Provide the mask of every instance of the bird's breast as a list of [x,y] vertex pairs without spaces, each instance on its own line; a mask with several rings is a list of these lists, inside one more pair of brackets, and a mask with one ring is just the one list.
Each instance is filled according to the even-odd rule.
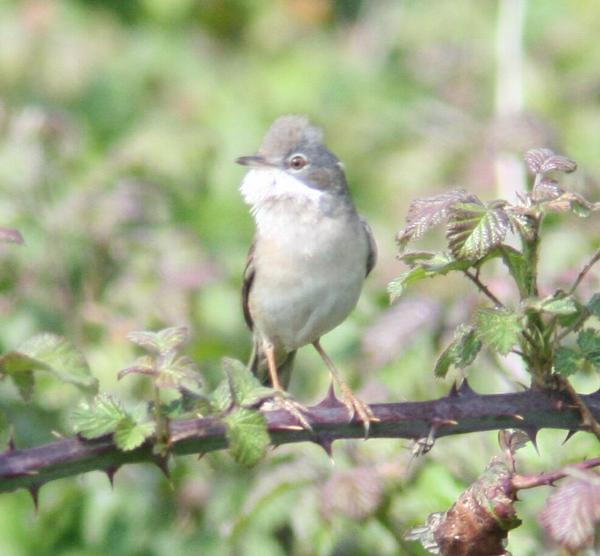
[[332,217],[326,216],[316,207],[305,207],[291,207],[262,214],[263,221],[258,223],[258,235],[254,252],[256,274],[250,295],[249,304],[256,326],[266,337],[290,350],[312,342],[342,322],[354,307],[358,299],[365,276],[367,252],[368,246],[358,218],[354,212],[347,211]]

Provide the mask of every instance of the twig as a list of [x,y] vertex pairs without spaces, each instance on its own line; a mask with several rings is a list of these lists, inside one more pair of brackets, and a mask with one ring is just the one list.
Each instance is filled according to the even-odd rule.
[[479,276],[472,273],[465,269],[463,272],[477,287],[480,291],[484,294],[498,307],[504,307],[504,304],[480,281]]
[[567,336],[571,333],[577,330],[587,319],[590,315],[589,311],[584,310],[572,324],[566,328],[559,334],[556,335],[556,341],[557,343],[563,340]]
[[548,485],[552,485],[557,481],[569,475],[571,470],[586,470],[600,466],[600,457],[589,459],[579,463],[573,464],[557,470],[549,472],[544,472],[532,475],[514,475],[511,480],[511,484],[515,490],[520,490],[533,488]]
[[592,257],[588,263],[583,267],[569,291],[568,294],[573,294],[585,276],[591,269],[600,259],[600,248]]

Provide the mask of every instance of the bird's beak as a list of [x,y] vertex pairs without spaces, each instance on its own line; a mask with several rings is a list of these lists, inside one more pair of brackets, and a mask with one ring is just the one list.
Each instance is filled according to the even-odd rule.
[[268,167],[272,167],[275,165],[268,161],[262,156],[256,155],[251,156],[244,156],[237,158],[235,162],[238,164],[255,168]]

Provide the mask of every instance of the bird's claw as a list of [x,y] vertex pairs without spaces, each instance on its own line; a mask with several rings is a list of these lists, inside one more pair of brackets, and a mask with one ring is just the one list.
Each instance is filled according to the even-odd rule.
[[380,421],[380,419],[376,417],[368,404],[356,397],[348,385],[343,382],[340,386],[341,401],[347,409],[351,421],[357,416],[361,422],[362,421],[365,433],[365,439],[369,437],[370,425],[371,423]]
[[269,401],[269,404],[273,406],[268,408],[270,410],[282,410],[288,413],[298,421],[304,429],[311,431],[313,430],[306,417],[309,412],[307,407],[293,399],[290,395],[283,391],[279,390],[275,390],[272,397]]

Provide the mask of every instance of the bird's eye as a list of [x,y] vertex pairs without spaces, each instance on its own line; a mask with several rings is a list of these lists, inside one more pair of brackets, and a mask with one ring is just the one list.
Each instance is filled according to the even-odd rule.
[[294,154],[289,160],[289,167],[294,170],[299,170],[303,168],[307,164],[307,160],[306,157],[300,154]]

